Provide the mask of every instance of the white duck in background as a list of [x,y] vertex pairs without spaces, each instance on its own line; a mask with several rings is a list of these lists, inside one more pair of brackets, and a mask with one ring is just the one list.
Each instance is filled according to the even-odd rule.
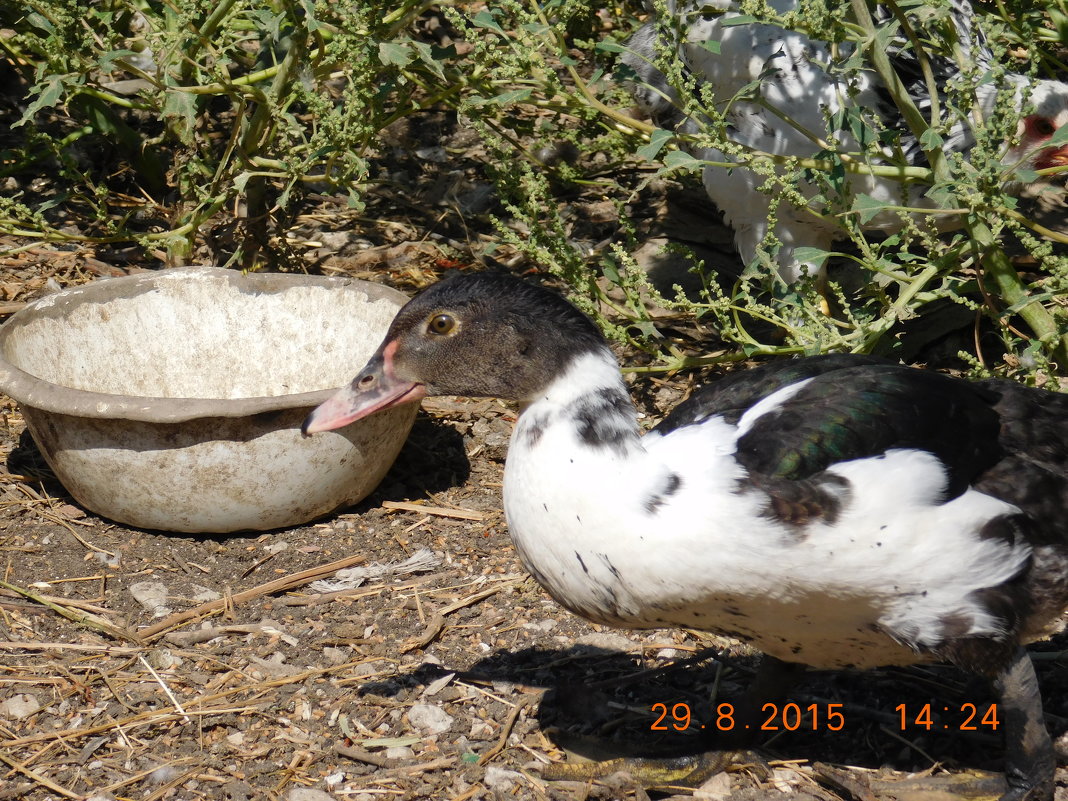
[[[875,73],[867,69],[849,75],[842,68],[854,48],[842,44],[836,56],[828,44],[770,24],[739,23],[738,4],[727,0],[706,0],[699,4],[668,3],[681,31],[674,45],[684,69],[702,87],[710,87],[718,110],[726,115],[726,138],[751,150],[781,156],[820,157],[823,142],[838,141],[841,153],[865,153],[846,112],[863,114],[870,128],[901,132],[898,150],[885,145],[882,159],[868,158],[873,163],[926,166],[925,154]],[[782,190],[760,191],[767,178],[747,168],[707,167],[703,171],[704,188],[734,231],[736,245],[744,265],[752,264],[768,231],[769,212],[775,211],[774,237],[783,243],[775,256],[778,274],[789,284],[821,268],[822,260],[796,250],[810,247],[826,252],[845,231],[834,223],[833,214],[849,209],[829,206],[817,200],[808,211],[784,200]],[[1005,72],[999,81],[975,85],[976,105],[971,114],[989,118],[999,91],[1012,91],[1018,109],[1027,111],[1003,157],[1005,165],[1019,164],[1034,169],[1068,164],[1068,146],[1043,146],[1068,119],[1068,84]],[[637,77],[631,76],[635,98],[659,127],[693,134],[702,127],[679,111],[678,95],[656,67],[663,49],[655,18],[632,36],[622,60]],[[891,178],[848,173],[849,193],[865,193],[882,205],[932,208],[935,204],[924,195],[929,186],[904,184]],[[903,48],[900,32],[891,48],[892,61],[918,108],[927,115],[932,102],[913,53]],[[982,38],[971,48],[974,10],[963,0],[950,0],[951,15],[962,49],[983,68],[993,59]],[[966,153],[976,143],[972,127],[959,120],[945,137],[942,149],[948,153]],[[931,62],[940,93],[953,82],[961,83],[958,66],[934,57]],[[903,221],[897,212],[884,210],[863,224],[890,233],[901,229]],[[713,148],[694,148],[690,151],[703,161],[732,162],[731,156]],[[802,182],[796,189],[807,199],[832,190]],[[780,14],[795,10],[799,0],[770,0],[771,7]],[[744,99],[758,81],[760,103]],[[940,225],[952,227],[953,218],[935,218]],[[829,219],[810,212],[831,213]]]
[[560,296],[504,274],[465,274],[429,287],[400,310],[377,352],[350,385],[312,412],[304,426],[305,434],[339,428],[381,409],[432,395],[490,396],[519,401],[523,408],[513,432],[504,478],[504,505],[512,540],[531,575],[565,608],[598,623],[630,628],[685,626],[737,637],[786,662],[833,669],[946,660],[994,680],[1006,742],[1007,799],[1052,799],[1054,759],[1033,670],[1022,644],[1058,628],[1068,590],[1068,397],[1002,380],[970,382],[859,356],[837,355],[785,361],[731,374],[700,390],[643,437],[617,362],[595,325]]

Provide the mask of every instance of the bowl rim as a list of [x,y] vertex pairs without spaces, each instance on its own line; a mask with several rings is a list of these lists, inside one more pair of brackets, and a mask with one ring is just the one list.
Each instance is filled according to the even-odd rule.
[[37,377],[10,363],[5,354],[5,342],[15,329],[40,312],[53,308],[59,313],[106,291],[109,298],[135,296],[155,288],[162,281],[222,278],[246,291],[279,292],[299,286],[321,286],[356,289],[366,295],[370,301],[389,300],[396,302],[398,311],[410,299],[404,293],[391,287],[356,278],[284,273],[247,273],[211,266],[185,266],[120,277],[100,279],[40,298],[12,315],[0,328],[0,390],[23,406],[48,412],[86,418],[131,420],[140,422],[177,423],[201,418],[222,417],[240,417],[292,408],[312,408],[335,394],[337,387],[294,394],[229,399],[138,396],[98,392],[63,386]]

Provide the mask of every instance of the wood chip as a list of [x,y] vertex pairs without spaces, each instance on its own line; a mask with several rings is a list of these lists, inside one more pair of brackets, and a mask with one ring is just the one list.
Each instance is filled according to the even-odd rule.
[[480,521],[487,519],[487,514],[473,510],[461,509],[454,509],[445,507],[429,506],[411,502],[389,501],[382,501],[382,507],[386,509],[417,512],[429,515]]

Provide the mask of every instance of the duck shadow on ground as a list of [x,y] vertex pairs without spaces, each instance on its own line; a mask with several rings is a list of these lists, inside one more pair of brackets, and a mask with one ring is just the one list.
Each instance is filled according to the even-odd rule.
[[454,428],[420,413],[399,455],[376,490],[359,504],[347,511],[360,514],[379,505],[384,501],[412,500],[464,485],[471,474],[471,465],[466,453],[463,436]]
[[[647,669],[636,654],[585,646],[558,649],[535,648],[495,652],[465,669],[425,664],[388,682],[364,685],[363,692],[392,696],[402,687],[423,686],[452,671],[459,679],[477,683],[508,682],[545,691],[535,711],[541,732],[559,748],[589,759],[662,758],[696,754],[715,749],[727,750],[753,748],[766,760],[802,760],[864,768],[920,772],[941,765],[951,770],[970,769],[1001,772],[1005,744],[994,698],[986,682],[949,665],[930,665],[862,671],[807,671],[786,698],[763,708],[748,733],[722,704],[738,705],[754,675],[758,657],[713,654]],[[1065,635],[1041,644],[1034,661],[1046,702],[1047,724],[1055,740],[1068,726],[1066,695],[1068,668],[1057,655],[1068,645]]]

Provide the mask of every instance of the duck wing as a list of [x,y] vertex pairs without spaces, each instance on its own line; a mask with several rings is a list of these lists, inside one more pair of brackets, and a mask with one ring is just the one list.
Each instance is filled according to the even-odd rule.
[[1003,453],[997,395],[984,385],[866,357],[843,354],[798,360],[748,371],[699,391],[675,410],[656,430],[663,434],[717,416],[738,427],[736,459],[754,480],[767,488],[781,490],[785,483],[812,480],[837,463],[881,455],[896,448],[925,451],[937,457],[947,473],[946,498],[962,494],[979,476],[998,462]]

